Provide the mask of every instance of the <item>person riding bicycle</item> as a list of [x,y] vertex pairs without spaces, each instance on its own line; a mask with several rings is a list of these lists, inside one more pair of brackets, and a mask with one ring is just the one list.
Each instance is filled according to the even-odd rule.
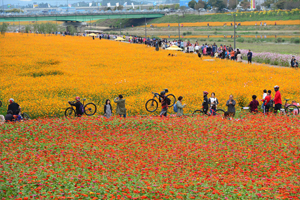
[[76,113],[78,117],[81,117],[83,114],[83,105],[80,101],[80,97],[78,96],[76,96],[75,99],[76,102],[74,103],[70,101],[67,102],[72,106],[75,106],[76,108]]
[[281,95],[279,90],[279,86],[275,85],[277,86],[274,86],[275,93],[274,102],[275,104],[274,113],[277,113],[282,108],[282,104]]
[[207,97],[208,93],[207,91],[204,91],[203,94],[204,99],[202,104],[203,108],[203,112],[206,114],[207,114],[209,103],[209,102]]
[[158,93],[159,98],[159,102],[160,102],[162,106],[162,110],[160,114],[161,118],[163,116],[167,117],[167,113],[168,107],[167,97],[165,95],[165,91],[162,91],[159,96],[159,94]]

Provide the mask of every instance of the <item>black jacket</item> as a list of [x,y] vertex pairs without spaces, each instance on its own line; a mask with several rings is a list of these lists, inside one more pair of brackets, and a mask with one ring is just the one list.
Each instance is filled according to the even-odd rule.
[[82,115],[83,114],[82,110],[82,106],[83,106],[81,102],[79,101],[78,101],[74,103],[70,102],[69,104],[76,107],[76,111],[77,115]]
[[[106,115],[106,105],[104,105],[104,112]],[[112,113],[112,107],[109,103],[111,111]]]
[[208,95],[204,96],[204,99],[202,105],[204,108],[208,108],[209,101],[208,100],[207,96]]

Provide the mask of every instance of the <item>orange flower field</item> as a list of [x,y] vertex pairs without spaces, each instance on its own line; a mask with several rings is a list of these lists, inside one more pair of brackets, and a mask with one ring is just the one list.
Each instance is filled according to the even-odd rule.
[[[74,100],[74,96],[87,97],[87,101],[96,103],[98,107],[98,114],[103,114],[103,106],[106,99],[112,99],[122,93],[125,98],[128,115],[150,115],[145,109],[145,102],[152,97],[151,91],[159,92],[166,88],[177,97],[181,95],[187,106],[184,110],[185,113],[190,113],[197,108],[201,108],[203,91],[215,92],[221,107],[225,109],[225,104],[230,94],[234,94],[234,99],[245,98],[248,104],[255,93],[261,99],[263,89],[273,89],[273,85],[279,85],[283,99],[288,98],[300,102],[300,71],[289,68],[269,67],[261,65],[238,63],[232,61],[207,58],[200,59],[194,54],[185,54],[180,52],[156,51],[152,48],[142,45],[95,39],[88,37],[35,35],[31,34],[16,34],[10,33],[0,37],[0,74],[0,99],[4,105],[0,109],[0,114],[5,114],[9,98],[13,98],[32,118],[39,117],[63,116],[68,105],[67,101]],[[177,57],[168,57],[168,53],[175,53]],[[113,102],[113,110],[117,107]],[[158,115],[157,111],[154,115]]]
[[[207,26],[209,23],[209,26],[224,26],[224,25],[228,26],[235,23],[232,21],[228,21],[230,22],[200,22],[188,23],[184,22],[179,24],[182,25],[185,27],[186,27]],[[265,20],[261,21],[256,21],[236,22],[238,25],[239,23],[243,26],[255,26],[256,23],[258,27],[259,26],[262,21],[262,24],[267,23],[267,25],[274,25],[275,23],[275,21],[270,21]],[[278,25],[300,25],[300,20],[280,20],[276,21],[277,26]],[[152,24],[152,26],[159,27],[169,27],[167,26],[174,27],[178,27],[178,23],[154,23],[146,26],[150,27]]]

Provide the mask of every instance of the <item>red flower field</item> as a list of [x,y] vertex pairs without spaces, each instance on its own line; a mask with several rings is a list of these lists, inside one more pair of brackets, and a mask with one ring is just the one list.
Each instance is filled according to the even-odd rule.
[[71,120],[57,118],[32,120],[22,123],[0,125],[1,156],[0,171],[0,198],[5,199],[158,199],[256,199],[260,198],[271,199],[299,199],[300,193],[300,118],[289,118],[285,116],[275,116],[249,115],[243,119],[231,121],[215,117],[159,118],[151,118],[131,117],[126,119],[82,118]]

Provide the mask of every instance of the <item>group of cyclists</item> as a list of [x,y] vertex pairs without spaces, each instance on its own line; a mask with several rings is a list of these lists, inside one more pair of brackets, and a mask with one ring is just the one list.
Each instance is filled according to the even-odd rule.
[[[272,90],[264,90],[263,98],[261,99],[262,103],[261,107],[264,114],[270,113],[269,112],[274,103],[274,113],[280,112],[282,108],[282,103],[281,94],[279,90],[279,85],[274,86],[275,95],[273,100],[271,94],[272,94]],[[15,121],[19,121],[23,119],[20,105],[15,102],[13,98],[10,98],[7,113],[5,116],[5,122]],[[203,99],[202,108],[204,113],[207,114],[209,110],[210,115],[215,115],[216,110],[219,103],[213,91],[210,98],[207,97],[209,93],[205,90],[203,93]],[[159,101],[161,104],[161,111],[159,116],[167,117],[168,110],[171,103],[171,100],[166,96],[166,92],[162,91],[159,95],[158,93]],[[120,96],[113,101],[117,104],[117,114],[126,118],[125,100],[122,95],[118,95]],[[231,94],[226,104],[228,110],[224,114],[225,117],[233,118],[235,115],[235,107],[236,103]],[[84,109],[83,105],[80,101],[80,96],[75,96],[75,102],[67,102],[72,106],[76,106],[76,116],[81,117],[84,113]],[[183,116],[183,108],[187,105],[182,103],[183,96],[179,96],[178,100],[174,106],[174,110],[177,114],[178,117]],[[253,94],[252,99],[249,105],[251,112],[257,113],[258,111],[259,102],[256,100],[257,96]],[[110,117],[112,113],[112,108],[109,100],[106,100],[106,104],[104,107],[104,112],[106,117]],[[297,108],[297,115],[299,111]],[[294,104],[297,106],[299,104]]]

